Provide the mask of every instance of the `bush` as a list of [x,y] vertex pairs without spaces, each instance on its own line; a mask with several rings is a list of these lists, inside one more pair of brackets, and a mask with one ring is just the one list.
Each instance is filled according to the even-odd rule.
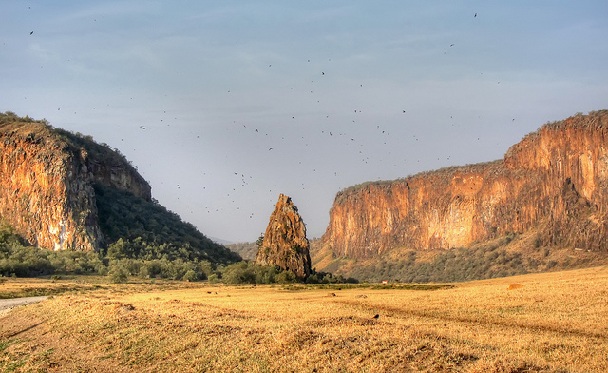
[[108,271],[108,276],[111,282],[118,284],[127,283],[128,279],[129,273],[127,269],[123,263],[119,262],[111,262]]
[[48,259],[49,251],[37,248],[22,245],[9,239],[10,242],[0,246],[0,275],[7,276],[14,275],[18,277],[29,277],[53,274],[55,269]]
[[224,283],[229,284],[256,284],[256,276],[255,271],[253,267],[255,265],[250,265],[246,262],[241,262],[226,266],[222,274],[222,279]]
[[199,280],[198,276],[194,270],[188,270],[184,275],[182,279],[189,282],[195,282]]
[[101,274],[104,270],[103,262],[97,253],[93,252],[85,252],[67,250],[63,251],[53,251],[48,253],[48,258],[51,264],[54,268],[54,272],[80,274]]
[[280,268],[273,266],[261,266],[257,265],[254,267],[255,275],[255,280],[257,284],[272,284],[276,282],[276,277],[279,272],[280,274]]
[[297,279],[296,280],[296,275],[291,271],[287,270],[289,271],[283,271],[279,273],[276,277],[276,282],[280,284],[284,284],[295,283]]

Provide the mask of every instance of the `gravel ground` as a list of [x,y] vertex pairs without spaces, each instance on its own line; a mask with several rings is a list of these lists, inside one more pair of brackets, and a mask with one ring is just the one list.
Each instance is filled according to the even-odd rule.
[[41,302],[47,299],[47,296],[39,296],[35,297],[16,298],[12,299],[0,299],[0,317],[6,314],[13,308],[19,306],[24,305]]

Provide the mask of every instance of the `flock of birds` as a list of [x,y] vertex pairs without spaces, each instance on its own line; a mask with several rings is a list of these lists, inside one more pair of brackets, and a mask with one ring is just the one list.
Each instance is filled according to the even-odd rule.
[[[350,147],[349,154],[359,159],[363,168],[372,163],[372,167],[390,160],[393,167],[400,167],[409,162],[420,163],[420,160],[396,159],[391,150],[395,147],[385,147],[389,150],[384,154],[377,154],[377,147],[367,151],[367,146],[370,142],[386,146],[393,140],[404,143],[404,139],[395,140],[391,135],[389,128],[373,123],[369,116],[364,116],[365,107],[353,107],[350,114],[344,112],[340,113],[332,111],[319,113],[318,118],[324,117],[327,124],[325,128],[316,127],[310,130],[319,132],[300,133],[296,138],[287,130],[281,130],[279,134],[258,124],[250,124],[244,118],[235,119],[227,127],[228,136],[247,140],[260,146],[254,147],[256,152],[265,151],[275,157],[285,157],[287,153],[292,153],[294,148],[298,148],[305,152],[314,152],[318,150],[316,142],[331,139],[338,152]],[[246,208],[237,197],[247,188],[251,195],[259,195],[259,185],[254,187],[256,175],[246,168],[233,170],[231,179],[232,188],[224,192],[233,207],[224,206],[206,198],[201,198],[203,202],[201,206],[192,205],[189,212],[193,216],[200,212],[201,207],[208,215],[232,209],[237,212]],[[309,84],[301,88],[311,96],[322,89],[318,83],[323,79],[330,79],[332,69],[328,66],[317,71],[316,77],[309,76]],[[319,172],[316,166],[300,159],[296,162],[300,169],[309,167],[306,173],[314,175]],[[318,174],[321,178],[341,176],[340,165],[336,163],[336,167],[331,173]],[[267,194],[269,207],[271,206],[278,191],[270,187]],[[285,122],[290,121],[297,124],[300,117],[296,112],[285,117]],[[163,109],[163,115],[159,120],[171,128],[171,120],[167,120],[167,111]],[[395,113],[399,113],[407,118],[408,108],[395,108]],[[205,135],[202,131],[198,133],[192,131],[189,136],[198,139]],[[412,132],[410,140],[415,143],[421,140],[420,136]],[[213,178],[218,177],[201,170],[201,177]],[[227,88],[226,95],[233,95],[239,92],[233,88]],[[350,127],[343,124],[335,125],[338,121],[345,122],[347,117],[350,122]],[[246,212],[249,219],[255,219],[255,211]],[[307,190],[307,180],[300,183],[300,189]],[[358,82],[356,88],[365,89],[365,82]],[[151,126],[140,125],[140,130],[149,131]],[[276,68],[276,64],[271,63],[266,66],[270,70]],[[314,98],[312,102],[321,103],[322,98]],[[450,43],[448,48],[454,48],[457,43]],[[309,58],[305,62],[311,65],[314,61]],[[201,188],[205,191],[207,187],[203,183]],[[181,184],[176,184],[177,189],[181,189]],[[328,58],[326,63],[331,63],[332,59]],[[472,16],[477,19],[477,12]],[[379,155],[386,158],[378,159]],[[289,91],[295,91],[292,86]],[[451,160],[448,155],[446,161]],[[172,119],[178,120],[177,116]]]
[[[347,152],[352,159],[359,159],[362,167],[377,167],[391,162],[392,167],[403,168],[404,163],[413,162],[421,163],[417,160],[399,159],[397,155],[392,153],[396,148],[394,143],[403,143],[406,139],[394,139],[388,127],[372,122],[377,121],[367,115],[365,108],[358,105],[349,113],[321,109],[316,118],[310,119],[310,112],[315,110],[314,106],[305,108],[304,113],[293,113],[285,117],[286,122],[290,120],[297,126],[307,126],[313,120],[316,125],[311,127],[309,132],[300,130],[282,129],[280,134],[258,123],[248,123],[246,118],[233,119],[231,125],[226,126],[227,136],[242,139],[251,143],[255,152],[266,151],[273,158],[282,158],[289,157],[298,150],[301,154],[318,152],[323,143],[336,148],[336,152]],[[254,182],[260,177],[247,168],[233,170],[230,184],[234,186],[225,192],[233,207],[229,207],[206,198],[201,198],[204,204],[200,206],[192,205],[189,212],[193,216],[199,213],[202,208],[208,214],[216,213],[226,209],[241,210],[243,204],[236,196],[245,192],[251,195],[259,195],[259,183]],[[326,60],[328,65],[324,68],[309,58],[304,61],[311,66],[320,67],[315,76],[308,76],[309,83],[299,87],[305,92],[297,93],[293,96],[301,99],[305,94],[312,98],[311,103],[322,104],[323,97],[327,97],[329,86],[320,84],[322,80],[332,79],[331,57]],[[335,169],[328,173],[326,166],[321,170],[312,162],[306,160],[307,156],[303,155],[297,162],[297,166],[303,173],[321,178],[333,177],[337,178],[341,176],[341,165],[336,162]],[[166,129],[171,129],[172,124],[179,121],[178,116],[172,115],[163,110],[159,120]],[[159,124],[147,123],[138,126],[140,130],[154,136],[159,136]],[[400,113],[406,122],[409,108],[404,107],[396,107],[393,114]],[[227,176],[207,174],[206,170],[202,170],[200,176],[202,180]],[[202,131],[190,131],[189,137],[199,139],[207,135]],[[277,191],[270,187],[267,192],[269,203],[273,203]],[[366,81],[356,83],[351,89],[365,90]],[[410,141],[416,143],[421,140],[420,136],[412,132]],[[300,184],[301,190],[306,190],[309,182],[305,178]],[[229,88],[225,91],[228,96],[239,92],[233,88]],[[378,146],[383,146],[388,150],[383,154],[378,154]],[[248,211],[248,219],[254,219],[255,211]],[[323,128],[318,126],[322,117],[327,124]],[[277,63],[271,63],[266,66],[271,70],[276,68]],[[324,89],[325,96],[315,97],[316,93]],[[209,191],[204,181],[201,185],[202,191]],[[176,183],[175,188],[182,191],[182,183]],[[332,159],[326,159],[323,166],[331,163]],[[457,43],[450,43],[448,48],[454,48]],[[138,150],[138,145],[134,144],[133,152]],[[296,91],[296,87],[291,87],[290,92]],[[301,115],[307,118],[299,122]],[[478,18],[476,12],[472,18]],[[28,35],[34,35],[34,29]],[[291,122],[284,127],[292,126]],[[368,147],[371,142],[374,146]],[[348,120],[350,125],[345,125]]]

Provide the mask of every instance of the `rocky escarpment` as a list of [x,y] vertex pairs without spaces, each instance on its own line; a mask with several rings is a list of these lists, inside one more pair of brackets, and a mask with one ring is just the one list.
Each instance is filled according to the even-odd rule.
[[322,245],[331,249],[336,257],[371,258],[398,247],[419,250],[461,247],[503,236],[509,233],[522,233],[533,230],[538,232],[537,244],[579,247],[594,251],[608,251],[608,111],[603,110],[584,115],[580,114],[562,121],[545,125],[509,149],[502,160],[481,164],[437,170],[394,181],[368,183],[346,189],[337,194],[330,213],[330,223],[322,239]]
[[33,245],[55,250],[71,249],[76,250],[98,250],[103,241],[103,235],[98,224],[94,184],[100,184],[125,190],[147,200],[151,199],[150,185],[118,153],[87,138],[56,129],[44,123],[32,121],[25,121],[3,115],[4,123],[0,123],[0,217]]
[[295,206],[290,197],[280,194],[274,210],[272,214],[263,239],[256,256],[256,264],[278,266],[283,269],[292,271],[298,278],[303,279],[307,278],[311,273],[310,245],[306,235],[306,227]]

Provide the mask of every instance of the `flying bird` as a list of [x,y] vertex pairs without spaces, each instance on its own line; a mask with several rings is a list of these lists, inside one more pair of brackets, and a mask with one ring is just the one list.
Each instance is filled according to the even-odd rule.
[[380,316],[381,315],[377,314],[373,316],[374,319],[378,319]]

